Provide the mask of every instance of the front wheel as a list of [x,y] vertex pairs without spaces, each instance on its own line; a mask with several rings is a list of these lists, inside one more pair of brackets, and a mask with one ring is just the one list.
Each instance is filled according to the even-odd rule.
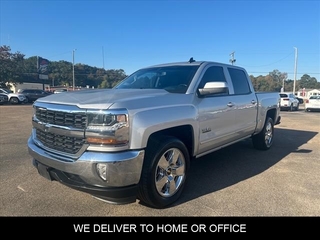
[[15,97],[11,97],[10,99],[10,103],[13,104],[19,104],[20,103],[19,99]]
[[180,196],[183,190],[185,184],[190,163],[190,159],[188,151],[183,142],[176,138],[167,136],[165,137],[151,139],[147,147],[140,181],[138,191],[138,199],[143,203],[151,207],[158,208],[163,208],[174,203]]
[[271,148],[273,142],[274,134],[274,123],[272,119],[273,118],[267,117],[263,128],[260,133],[253,136],[252,139],[253,145],[256,149],[263,150],[267,150]]

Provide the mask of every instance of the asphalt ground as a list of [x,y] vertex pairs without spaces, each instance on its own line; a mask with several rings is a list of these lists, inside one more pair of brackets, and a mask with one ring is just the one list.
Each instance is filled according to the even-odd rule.
[[113,205],[96,199],[87,194],[69,188],[57,182],[50,182],[38,174],[32,163],[32,159],[28,153],[27,146],[27,140],[31,131],[32,105],[0,105],[0,216],[128,216],[198,216],[222,217],[249,216],[320,216],[320,112],[304,112],[303,105],[298,112],[291,112],[281,111],[282,120],[280,125],[275,126],[275,137],[272,149],[265,151],[259,151],[254,149],[250,140],[246,140],[198,159],[192,162],[190,174],[183,195],[173,206],[162,210],[149,208],[138,202],[126,205]]

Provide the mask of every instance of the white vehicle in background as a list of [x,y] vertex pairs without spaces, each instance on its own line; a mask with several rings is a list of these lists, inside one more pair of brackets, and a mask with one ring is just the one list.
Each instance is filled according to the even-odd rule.
[[314,96],[310,96],[310,97],[307,101],[306,99],[305,107],[305,111],[320,111],[320,95],[312,95]]
[[69,91],[66,89],[56,89],[54,92],[54,94],[62,93],[67,92]]
[[293,93],[283,92],[281,92],[280,95],[280,109],[283,110],[294,111],[298,111],[299,107],[299,101]]
[[27,99],[25,95],[18,93],[12,93],[9,89],[1,88],[0,89],[0,93],[7,95],[9,103],[13,104],[17,104],[26,103],[27,101]]

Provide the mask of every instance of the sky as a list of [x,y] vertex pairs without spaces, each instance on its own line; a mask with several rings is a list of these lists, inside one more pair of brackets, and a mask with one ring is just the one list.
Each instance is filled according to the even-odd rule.
[[275,70],[287,73],[290,80],[299,80],[304,73],[320,81],[320,0],[270,0],[266,1],[258,0],[254,1],[216,0],[143,0],[119,1],[71,0],[60,1],[54,0],[38,0],[32,1],[0,0],[0,45],[10,46],[12,53],[20,52],[27,58],[38,55],[51,61],[65,61],[84,64],[94,67],[109,69],[123,69],[127,75],[143,67],[163,63],[188,61],[191,56],[196,60],[202,60],[229,63],[233,55],[235,60],[234,64],[246,68],[249,74],[255,76],[266,75]]

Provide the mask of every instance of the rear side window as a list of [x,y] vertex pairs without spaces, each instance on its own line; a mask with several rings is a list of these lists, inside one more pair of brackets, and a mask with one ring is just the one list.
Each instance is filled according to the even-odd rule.
[[244,71],[239,69],[232,68],[228,68],[229,73],[234,87],[234,90],[235,94],[246,94],[251,93],[247,77]]

